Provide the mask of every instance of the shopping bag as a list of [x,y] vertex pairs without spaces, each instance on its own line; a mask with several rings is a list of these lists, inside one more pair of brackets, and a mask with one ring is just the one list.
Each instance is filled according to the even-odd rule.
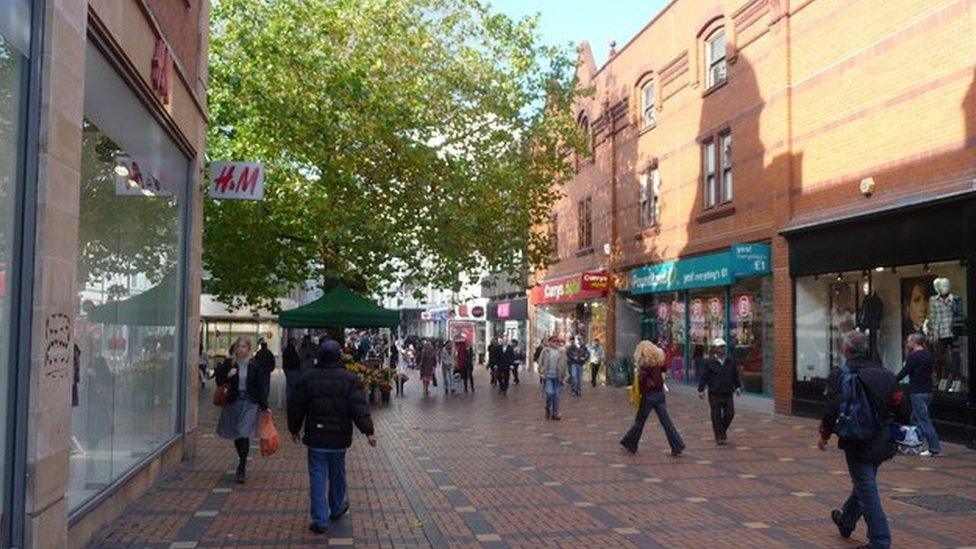
[[280,449],[281,444],[280,437],[270,410],[266,410],[261,413],[259,428],[260,444],[260,451],[262,456],[267,457],[272,455]]
[[632,406],[635,408],[639,407],[641,401],[640,384],[640,377],[638,371],[634,376],[633,382],[631,386],[630,397],[629,399]]
[[213,397],[213,405],[217,407],[224,407],[228,405],[230,398],[230,391],[228,383],[217,385]]

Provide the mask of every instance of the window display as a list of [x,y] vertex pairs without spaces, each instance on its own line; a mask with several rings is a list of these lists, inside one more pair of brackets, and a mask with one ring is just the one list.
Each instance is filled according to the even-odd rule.
[[768,277],[741,280],[731,287],[729,350],[741,370],[743,390],[754,393],[768,394],[772,392],[773,347],[772,312],[772,280]]
[[967,314],[967,267],[959,261],[907,266],[881,267],[870,270],[798,278],[796,282],[796,381],[824,380],[832,367],[843,363],[841,340],[844,334],[855,327],[869,334],[873,358],[894,373],[900,369],[904,360],[904,340],[912,333],[923,333],[937,361],[933,380],[936,393],[949,397],[962,397],[969,393]]
[[187,183],[189,162],[97,49],[90,44],[87,51],[78,238],[78,293],[75,330],[75,400],[71,419],[72,441],[68,497],[69,505],[73,510],[146,459],[176,435],[179,319],[182,224],[182,199]]

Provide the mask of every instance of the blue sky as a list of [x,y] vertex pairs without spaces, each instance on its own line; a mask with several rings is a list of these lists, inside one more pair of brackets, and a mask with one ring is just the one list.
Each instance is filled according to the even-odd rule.
[[583,40],[589,41],[598,67],[605,62],[610,41],[616,40],[620,48],[631,38],[667,4],[667,0],[489,0],[495,9],[510,16],[517,17],[541,13],[540,29],[547,42],[558,44],[578,43]]

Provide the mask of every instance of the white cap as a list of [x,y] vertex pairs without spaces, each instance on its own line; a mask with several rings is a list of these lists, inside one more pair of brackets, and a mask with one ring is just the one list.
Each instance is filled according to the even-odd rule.
[[714,347],[725,347],[726,343],[724,339],[721,338],[717,338],[713,340],[712,345]]

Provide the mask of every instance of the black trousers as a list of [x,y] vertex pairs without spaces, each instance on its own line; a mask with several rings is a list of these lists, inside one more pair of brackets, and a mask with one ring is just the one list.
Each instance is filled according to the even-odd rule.
[[507,392],[509,387],[510,377],[510,373],[509,369],[501,367],[496,367],[496,373],[499,390],[503,393]]
[[709,402],[711,410],[711,419],[716,440],[727,440],[727,431],[734,417],[734,404],[732,395],[717,395],[709,392]]
[[597,382],[598,375],[600,368],[600,363],[590,363],[591,375],[591,385],[596,388]]
[[462,370],[461,374],[463,378],[464,390],[467,394],[469,385],[470,384],[471,393],[475,391],[473,376],[473,369],[467,368]]
[[518,365],[517,363],[513,365],[512,370],[512,379],[517,386],[520,382],[518,373],[519,367],[519,363]]

